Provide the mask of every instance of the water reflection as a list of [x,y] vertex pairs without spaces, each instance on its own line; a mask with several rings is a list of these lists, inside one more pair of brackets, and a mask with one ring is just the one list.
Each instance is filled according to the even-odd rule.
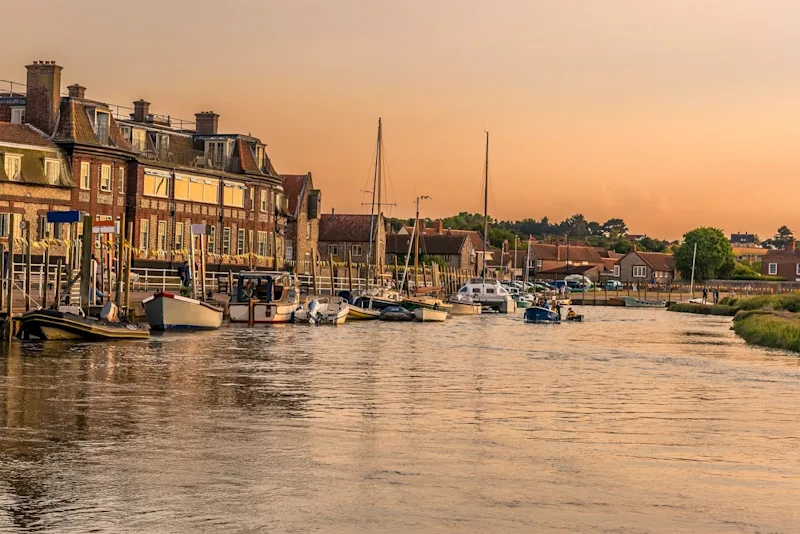
[[466,317],[441,324],[349,324],[342,327],[229,328],[211,333],[155,336],[149,340],[104,345],[55,343],[16,344],[0,361],[0,530],[82,532],[91,527],[101,531],[181,532],[273,529],[279,531],[594,531],[599,530],[710,531],[747,530],[792,531],[797,523],[800,497],[800,432],[795,407],[800,399],[800,360],[787,354],[747,347],[731,333],[729,319],[666,314],[658,310],[586,309],[587,323],[552,326],[523,325],[519,316]]

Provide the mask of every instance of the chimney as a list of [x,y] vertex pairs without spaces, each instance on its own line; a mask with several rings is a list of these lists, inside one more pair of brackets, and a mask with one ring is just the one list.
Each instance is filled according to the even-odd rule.
[[334,216],[335,214],[335,209],[333,206],[331,209],[331,216]]
[[69,98],[84,99],[85,97],[85,92],[86,88],[77,83],[68,86]]
[[26,122],[48,134],[54,133],[56,118],[59,112],[60,100],[61,74],[62,68],[53,61],[34,61],[31,65],[27,65],[27,90],[25,116]]
[[632,251],[635,252],[637,251],[637,245],[635,241],[633,241],[632,244]]
[[149,109],[150,103],[141,99],[134,102],[134,111],[133,118],[135,122],[146,123],[149,116]]
[[440,218],[435,221],[435,230],[438,235],[443,235],[443,222]]
[[792,236],[787,242],[785,248],[786,250],[791,252],[795,252],[796,248],[796,242],[794,238]]
[[218,127],[219,115],[211,111],[197,113],[195,114],[196,120],[196,134],[218,134]]

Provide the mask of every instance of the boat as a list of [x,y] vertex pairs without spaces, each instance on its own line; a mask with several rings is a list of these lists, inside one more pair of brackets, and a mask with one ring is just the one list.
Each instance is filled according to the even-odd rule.
[[524,312],[524,323],[547,324],[556,324],[561,322],[560,316],[555,312],[549,309],[537,306],[528,307]]
[[482,311],[482,306],[479,304],[474,302],[469,295],[459,293],[455,293],[449,300],[448,302],[453,308],[449,311],[450,315],[480,315]]
[[229,307],[230,322],[238,323],[261,324],[286,323],[291,322],[299,301],[299,295],[296,280],[290,273],[281,271],[241,271],[238,276],[236,289],[230,298]]
[[515,313],[517,306],[513,298],[509,292],[498,280],[494,280],[481,278],[472,278],[463,286],[459,289],[458,294],[467,295],[471,298],[473,302],[477,303],[484,307],[490,307],[502,313]]
[[382,311],[378,309],[362,308],[354,305],[350,305],[348,309],[348,320],[354,320],[358,321],[363,320],[378,320]]
[[404,298],[396,291],[388,288],[383,288],[375,287],[366,291],[354,300],[353,304],[358,307],[363,308],[381,310],[387,307],[400,304]]
[[446,320],[448,316],[448,312],[441,310],[431,309],[423,307],[420,307],[413,310],[414,319],[421,322],[442,322]]
[[[23,335],[48,340],[68,340],[101,341],[132,339],[145,339],[149,337],[150,328],[147,324],[120,322],[116,320],[89,318],[83,315],[69,311],[49,309],[39,309],[24,313],[20,319]],[[114,317],[116,312],[109,313],[105,311],[108,307],[117,308],[114,304],[110,303],[105,306],[101,317]]]
[[440,299],[432,296],[420,295],[422,296],[406,297],[400,305],[410,311],[413,311],[418,308],[424,308],[432,310],[440,310],[448,312],[452,309],[452,304],[447,303]]
[[349,314],[350,307],[346,299],[339,297],[317,297],[308,301],[306,305],[301,304],[295,311],[294,316],[295,322],[307,322],[311,324],[333,324],[335,325],[344,324]]
[[221,326],[223,318],[223,309],[213,304],[163,291],[160,291],[143,300],[142,303],[150,328],[154,330],[206,330],[217,329]]
[[582,322],[583,318],[583,314],[576,314],[572,316],[567,315],[565,318],[566,321],[573,322]]
[[662,300],[654,300],[654,301],[639,299],[628,296],[623,296],[622,299],[626,307],[653,308],[666,308],[666,301]]
[[401,306],[391,306],[381,310],[379,318],[382,321],[412,321],[414,318],[414,314]]

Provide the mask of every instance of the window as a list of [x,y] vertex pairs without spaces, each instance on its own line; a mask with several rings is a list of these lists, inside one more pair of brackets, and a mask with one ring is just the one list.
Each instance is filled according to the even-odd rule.
[[0,213],[0,237],[8,237],[10,222],[10,214],[6,213]]
[[267,191],[265,190],[261,190],[260,195],[260,211],[263,212],[268,212],[268,200]]
[[230,254],[231,236],[231,228],[225,227],[223,230],[222,244],[222,248],[221,253],[226,255]]
[[216,250],[216,226],[211,226],[207,242],[207,252],[214,254]]
[[166,171],[153,171],[146,169],[144,177],[144,188],[143,193],[144,195],[164,198],[168,198],[169,194],[169,182],[170,174]]
[[218,199],[219,181],[217,180],[203,178],[186,175],[176,174],[174,182],[174,196],[176,200],[187,200],[197,202],[218,204]]
[[149,246],[149,220],[145,219],[140,221],[139,247],[141,249],[147,249]]
[[174,241],[175,249],[179,250],[183,250],[184,246],[183,240],[184,230],[184,223],[178,222],[175,226],[174,237]]
[[8,179],[12,181],[18,181],[21,177],[21,156],[6,153],[4,156],[4,162],[5,172]]
[[168,241],[167,240],[167,221],[158,221],[157,234],[157,250],[163,251],[167,250]]
[[129,142],[130,143],[132,142],[131,133],[131,127],[127,125],[125,125],[119,124],[118,126],[121,133],[125,140]]
[[134,150],[139,151],[144,151],[146,147],[146,132],[145,130],[133,128],[131,132],[131,143]]
[[226,167],[227,162],[226,145],[226,141],[208,141],[206,145],[206,157],[210,162],[212,167],[222,169]]
[[274,251],[273,250],[274,240],[273,242],[274,234],[272,233],[268,233],[268,255],[272,256]]
[[102,144],[107,145],[109,140],[109,134],[110,114],[106,112],[95,111],[95,130],[98,141]]
[[52,185],[58,184],[60,177],[60,161],[56,159],[45,158],[44,162],[45,168],[45,174],[48,181]]
[[264,148],[261,146],[257,146],[256,149],[256,159],[259,169],[263,169],[264,167]]
[[276,205],[275,203],[276,212],[280,212],[281,214],[284,210],[284,195],[281,193],[276,193],[276,199],[275,197]]
[[170,141],[169,135],[165,134],[157,134],[155,138],[156,140],[156,151],[161,155],[167,155],[169,148],[169,139]]
[[771,275],[777,275],[777,263],[769,263],[768,266],[768,274]]
[[329,255],[330,257],[334,257],[338,255],[338,246],[336,245],[329,245]]
[[241,185],[227,182],[223,182],[223,204],[227,206],[238,207],[244,207],[244,203],[245,187]]
[[632,276],[635,278],[646,278],[647,276],[647,267],[645,266],[633,266]]
[[11,124],[23,124],[25,121],[25,107],[12,107],[11,110]]
[[248,230],[248,238],[247,242],[248,244],[248,248],[247,252],[252,254],[254,252],[255,248],[254,235],[254,231],[252,230]]
[[307,222],[306,225],[306,238],[307,240],[311,240],[312,234],[312,227],[311,222]]
[[[257,231],[257,255],[263,256],[267,256],[267,232],[263,231]],[[287,259],[289,259],[288,256],[288,251],[287,254]]]
[[44,239],[49,236],[49,231],[48,233],[49,228],[47,223],[46,216],[39,216],[38,233],[38,239],[40,240]]
[[287,243],[286,246],[286,251],[285,256],[286,254],[286,260],[291,261],[293,260],[293,247],[292,243]]
[[797,264],[796,267],[796,273],[799,277],[800,275],[800,264]]
[[248,208],[255,210],[255,188],[250,188],[250,202]]
[[80,173],[80,188],[84,190],[90,190],[90,174],[91,166],[89,162],[81,162]]
[[118,190],[119,194],[124,194],[125,192],[125,171],[124,167],[119,167],[118,170]]
[[102,164],[101,166],[100,187],[100,191],[107,192],[112,192],[112,169],[111,165],[107,164]]
[[241,255],[245,253],[246,241],[246,229],[239,229],[237,236],[237,254]]
[[614,265],[613,272],[613,276],[618,277],[620,276],[620,266],[618,265]]
[[353,245],[351,249],[353,257],[354,256],[361,256],[362,254],[362,246],[360,245]]

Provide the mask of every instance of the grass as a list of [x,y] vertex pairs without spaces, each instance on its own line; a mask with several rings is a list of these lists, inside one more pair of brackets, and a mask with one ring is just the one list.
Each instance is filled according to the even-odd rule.
[[747,310],[766,309],[796,313],[800,312],[800,294],[789,294],[785,295],[769,295],[745,298],[733,298],[727,297],[721,300],[721,304],[731,306],[741,310]]
[[759,310],[741,312],[734,318],[733,330],[748,343],[761,346],[791,351],[800,352],[800,319]]
[[668,311],[683,313],[690,313],[708,315],[729,316],[733,316],[737,313],[738,308],[732,306],[719,304],[720,305],[708,305],[693,303],[674,303],[668,309]]

